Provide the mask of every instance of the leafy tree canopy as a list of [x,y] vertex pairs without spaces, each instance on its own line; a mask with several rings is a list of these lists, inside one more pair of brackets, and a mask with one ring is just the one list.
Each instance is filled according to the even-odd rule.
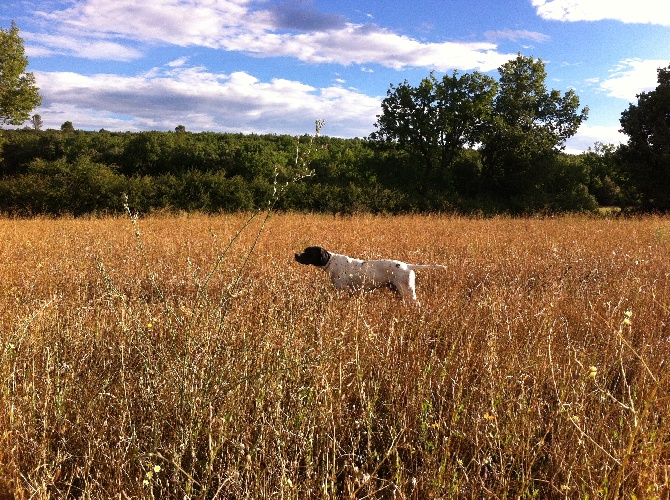
[[35,84],[34,74],[25,72],[28,62],[24,52],[23,41],[19,36],[19,29],[13,22],[11,28],[7,30],[0,28],[0,124],[19,125],[29,119],[30,113],[33,109],[41,104],[41,98],[38,92],[38,88]]
[[548,90],[545,84],[546,74],[543,60],[520,55],[500,67],[499,91],[493,103],[493,119],[483,141],[484,176],[489,189],[497,193],[504,198],[526,196],[533,190],[540,189],[547,170],[551,169],[556,153],[564,147],[565,141],[575,133],[588,114],[588,108],[579,109],[579,98],[572,89],[562,95],[558,90]]
[[67,121],[62,124],[60,128],[62,132],[69,133],[74,133],[75,129],[72,122],[71,121]]
[[526,132],[537,130],[546,136],[553,148],[561,148],[566,139],[574,135],[588,113],[588,107],[579,111],[579,99],[573,89],[562,95],[559,90],[548,91],[545,82],[547,74],[542,60],[523,56],[519,54],[517,58],[506,63],[499,68],[500,78],[500,90],[494,102],[495,114],[504,125],[517,128]]
[[[423,166],[417,165],[414,172],[424,186],[451,183],[454,190],[461,194],[480,193],[497,198],[504,205],[517,198],[519,205],[529,204],[529,197],[544,206],[550,178],[556,178],[556,156],[587,117],[588,108],[580,109],[579,99],[573,89],[562,94],[557,90],[548,90],[545,83],[546,73],[543,61],[519,54],[499,68],[499,81],[477,72],[460,75],[456,72],[439,79],[432,73],[415,87],[406,81],[398,86],[392,85],[382,103],[382,114],[377,117],[376,132],[370,137],[374,140],[393,143],[423,161]],[[481,164],[462,162],[465,146],[477,147],[481,153]],[[567,164],[558,168],[571,168]]]
[[378,130],[371,135],[374,140],[393,141],[404,147],[413,148],[421,154],[428,170],[432,170],[437,162],[443,169],[449,166],[463,147],[477,143],[481,138],[482,127],[490,113],[497,86],[492,78],[477,72],[461,75],[456,72],[439,80],[433,74],[422,80],[418,87],[413,87],[406,81],[396,87],[392,85],[382,103],[382,113],[375,125]]
[[627,145],[621,146],[622,164],[640,195],[642,204],[645,209],[664,210],[670,209],[670,67],[658,69],[658,84],[655,90],[638,94],[638,104],[630,104],[628,109],[623,112],[620,120],[622,131],[629,137]]

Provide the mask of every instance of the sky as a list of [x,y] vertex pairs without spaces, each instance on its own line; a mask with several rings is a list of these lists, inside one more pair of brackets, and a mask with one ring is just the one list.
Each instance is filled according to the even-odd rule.
[[613,145],[627,140],[619,131],[621,113],[637,100],[636,94],[656,88],[657,68],[670,66],[670,1],[661,0],[142,0],[1,0],[0,27],[7,29],[16,22],[43,101],[35,113],[40,115],[46,128],[59,128],[67,120],[77,129],[121,131],[170,130],[181,124],[189,131],[292,134],[314,133],[316,119],[325,120],[324,135],[342,137],[366,137],[373,132],[380,105],[390,87],[406,81],[415,86],[433,71],[437,75],[478,71],[497,78],[499,66],[520,54],[544,60],[548,89],[575,90],[582,106],[589,106],[589,118],[566,144],[566,152],[579,153],[599,142]]

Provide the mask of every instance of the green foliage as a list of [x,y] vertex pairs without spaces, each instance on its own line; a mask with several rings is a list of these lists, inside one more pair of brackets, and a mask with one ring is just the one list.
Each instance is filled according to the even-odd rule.
[[54,161],[36,160],[29,165],[27,172],[15,178],[3,178],[0,182],[0,195],[4,210],[22,214],[67,214],[80,215],[109,210],[122,204],[122,193],[125,186],[125,180],[106,165],[91,162],[88,158],[82,157],[73,164],[62,158]]
[[35,130],[38,131],[42,129],[43,123],[41,116],[42,115],[36,114],[35,113],[30,120],[31,127]]
[[[477,205],[490,207],[494,211],[524,212],[542,210],[589,210],[593,205],[592,197],[580,187],[581,182],[556,188],[557,170],[564,174],[559,156],[567,138],[574,135],[587,114],[587,107],[579,111],[579,99],[572,89],[563,95],[557,90],[548,91],[545,84],[546,74],[543,61],[520,55],[500,67],[500,82],[477,72],[460,76],[455,72],[439,80],[432,74],[415,88],[406,81],[396,87],[392,85],[382,104],[382,112],[376,124],[377,130],[370,138],[381,143],[394,144],[409,155],[399,161],[393,170],[402,180],[413,206],[420,210],[442,210],[454,207],[461,209]],[[477,152],[468,148],[477,147]]]
[[500,67],[500,90],[493,104],[493,117],[483,141],[483,176],[487,191],[505,200],[512,201],[512,208],[518,210],[536,207],[520,206],[514,200],[543,198],[546,193],[540,192],[554,164],[557,152],[561,150],[567,138],[575,134],[580,124],[586,119],[588,108],[579,111],[579,99],[572,89],[562,96],[558,90],[547,91],[545,83],[546,75],[543,61],[520,55],[516,58]]
[[451,76],[445,75],[440,81],[432,74],[421,81],[418,87],[413,87],[406,81],[396,87],[392,85],[382,103],[382,112],[375,125],[378,130],[372,136],[373,140],[386,141],[394,141],[418,154],[423,158],[424,175],[430,182],[437,167],[444,171],[449,168],[464,146],[473,145],[480,141],[484,123],[487,121],[497,86],[492,78],[477,72],[460,76],[455,71]]
[[[189,133],[180,125],[172,132],[109,133],[76,131],[70,122],[65,122],[59,131],[30,129],[7,131],[0,177],[0,211],[18,213],[80,213],[121,210],[120,196],[127,196],[131,206],[145,214],[157,210],[179,210],[209,212],[248,210],[258,207],[271,197],[276,184],[286,186],[276,204],[277,209],[349,213],[364,212],[401,213],[410,212],[521,213],[595,210],[599,204],[629,204],[634,198],[627,174],[619,167],[620,154],[605,146],[575,158],[560,151],[586,117],[587,109],[579,110],[579,98],[572,92],[547,91],[543,61],[520,55],[500,68],[500,83],[478,73],[445,75],[440,81],[432,74],[415,88],[406,82],[390,89],[371,139],[348,139],[262,135]],[[315,174],[299,183],[288,182],[307,166]]]
[[542,191],[548,196],[543,208],[551,212],[572,212],[593,211],[597,209],[598,205],[596,198],[589,192],[588,185],[590,179],[588,167],[576,156],[563,155],[556,156],[550,170],[545,177],[546,181]]
[[5,156],[0,164],[0,211],[24,214],[82,214],[92,212],[121,212],[123,195],[127,195],[130,206],[139,212],[170,211],[230,212],[263,206],[272,194],[276,166],[278,183],[282,185],[294,178],[301,162],[308,161],[315,175],[285,188],[276,205],[276,209],[339,213],[371,212],[395,214],[422,211],[475,212],[582,211],[593,207],[592,193],[602,193],[608,176],[617,183],[623,182],[612,170],[610,154],[596,169],[600,157],[584,155],[569,161],[565,154],[547,157],[544,169],[546,176],[536,189],[506,200],[483,194],[483,157],[478,149],[460,149],[449,170],[435,172],[430,182],[415,173],[423,167],[422,158],[396,143],[354,139],[294,137],[290,136],[159,132],[121,133],[22,129],[5,131]]
[[621,120],[622,131],[629,136],[628,143],[621,147],[622,166],[640,195],[640,201],[644,209],[666,211],[670,209],[670,65],[667,69],[658,68],[658,84],[655,90],[638,94],[638,105],[632,104],[622,113]]
[[19,125],[28,120],[30,112],[42,103],[33,73],[25,73],[28,62],[24,52],[23,41],[19,36],[19,29],[13,22],[11,28],[7,30],[0,28],[0,124]]
[[608,145],[597,143],[580,157],[582,165],[587,169],[589,178],[588,185],[589,191],[596,199],[600,206],[628,206],[634,203],[634,199],[627,176],[621,169],[618,152],[613,145]]
[[71,121],[67,121],[62,124],[60,128],[62,132],[67,133],[74,133],[75,129],[72,122]]
[[[605,146],[575,158],[561,153],[567,138],[574,134],[587,115],[574,91],[547,90],[544,62],[522,55],[500,67],[499,82],[477,72],[425,77],[416,88],[405,82],[389,89],[371,139],[348,139],[262,135],[190,133],[181,124],[172,132],[109,133],[77,131],[69,120],[58,130],[39,131],[41,118],[35,115],[32,129],[5,131],[0,176],[0,211],[19,213],[85,213],[93,211],[121,211],[119,200],[124,194],[133,208],[146,213],[157,210],[181,210],[209,212],[248,210],[259,206],[271,197],[275,186],[287,184],[275,207],[279,209],[345,213],[368,212],[398,213],[424,211],[495,213],[590,211],[601,205],[632,204],[636,195],[628,179],[641,178],[620,167],[621,158],[639,158],[644,149],[637,140],[626,156]],[[307,166],[315,173],[298,184],[288,182]],[[638,181],[637,192],[644,192],[644,186]]]
[[477,151],[471,150],[462,150],[459,155],[455,160],[453,164],[453,180],[456,191],[459,195],[466,197],[472,197],[476,196],[480,189],[480,182],[482,166],[480,154]]
[[[621,124],[630,138],[628,144],[618,149],[600,144],[579,157],[562,153],[566,141],[587,117],[588,108],[581,108],[575,91],[547,90],[544,62],[520,55],[499,68],[499,82],[477,72],[425,77],[416,88],[406,82],[390,88],[370,139],[342,139],[306,136],[189,133],[181,124],[172,132],[110,133],[77,131],[69,120],[58,130],[41,131],[41,116],[33,115],[31,128],[4,131],[0,138],[0,211],[18,214],[119,212],[125,195],[134,209],[147,213],[158,210],[181,210],[209,212],[251,210],[266,202],[277,185],[287,184],[275,207],[279,209],[345,213],[368,212],[395,213],[437,211],[495,214],[595,210],[598,205],[670,210],[670,69],[659,69],[657,90],[640,94],[638,103],[622,113]],[[0,77],[0,117],[4,123],[19,123],[40,100],[31,74],[22,75],[27,63],[15,24],[9,31],[0,30]],[[308,165],[315,175],[295,184],[289,182]]]

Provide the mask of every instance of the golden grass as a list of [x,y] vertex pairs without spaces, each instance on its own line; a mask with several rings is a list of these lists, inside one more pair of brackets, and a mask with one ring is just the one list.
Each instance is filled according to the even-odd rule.
[[[484,220],[439,216],[340,217],[272,214],[249,258],[262,218],[258,218],[225,250],[246,216],[192,216],[140,219],[134,227],[128,219],[0,220],[0,498],[285,498],[614,497],[666,498],[670,490],[670,410],[668,364],[670,349],[670,218],[600,220],[580,217]],[[333,291],[324,272],[294,263],[293,253],[312,243],[361,258],[390,257],[415,263],[444,263],[449,270],[418,271],[417,290],[423,308],[406,307],[386,290],[353,297]]]

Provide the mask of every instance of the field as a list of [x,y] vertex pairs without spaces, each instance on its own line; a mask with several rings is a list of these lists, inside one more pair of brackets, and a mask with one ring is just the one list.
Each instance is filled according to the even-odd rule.
[[[250,221],[248,215],[132,218],[0,220],[0,498],[619,498],[667,498],[670,493],[670,308],[670,219],[514,218],[475,219],[440,216],[328,216],[261,213]],[[441,263],[449,270],[417,270],[417,291],[422,307],[403,304],[388,290],[352,295],[334,292],[323,271],[295,263],[292,255],[311,243],[362,258],[391,257],[415,263]]]

